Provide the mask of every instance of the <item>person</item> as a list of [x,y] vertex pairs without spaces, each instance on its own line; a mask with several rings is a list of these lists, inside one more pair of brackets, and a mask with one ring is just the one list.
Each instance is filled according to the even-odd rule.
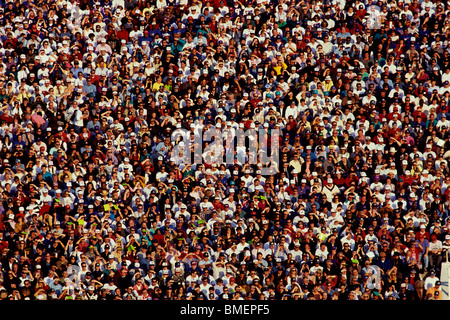
[[436,284],[439,280],[440,279],[436,276],[436,272],[433,270],[431,270],[429,275],[430,276],[426,277],[424,284],[424,289],[427,291],[431,288],[435,287]]
[[434,286],[429,288],[426,293],[426,300],[442,300],[441,283],[440,281],[436,281]]
[[442,254],[443,250],[442,241],[438,239],[436,234],[432,234],[430,237],[429,249],[429,253],[428,253],[430,268],[433,268],[437,270],[437,272],[440,272],[443,259]]

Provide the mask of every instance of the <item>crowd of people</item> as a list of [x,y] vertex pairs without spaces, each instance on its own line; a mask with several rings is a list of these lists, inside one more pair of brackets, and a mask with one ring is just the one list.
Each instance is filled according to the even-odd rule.
[[[322,2],[307,0],[149,0],[50,0],[1,0],[0,17],[0,249],[1,255],[0,300],[442,300],[441,275],[450,243],[450,174],[449,170],[450,88],[450,6],[445,2],[426,0],[326,0]],[[172,153],[182,140],[171,139],[176,129],[189,131],[189,139],[200,137],[213,126],[230,142],[239,129],[260,129],[268,135],[279,130],[279,157],[270,158],[270,164],[241,145],[231,164],[212,157],[191,162]],[[274,174],[261,174],[270,165],[276,165]],[[202,149],[210,143],[201,139]]]

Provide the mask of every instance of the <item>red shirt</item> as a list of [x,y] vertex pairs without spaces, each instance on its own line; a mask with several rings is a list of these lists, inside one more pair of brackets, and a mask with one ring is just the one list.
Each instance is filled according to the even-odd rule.
[[88,249],[89,245],[89,243],[87,242],[83,242],[85,243],[81,243],[78,245],[79,251],[80,251],[84,253],[86,253]]
[[125,40],[128,42],[129,40],[129,35],[128,31],[125,30],[121,30],[117,32],[117,38],[120,40],[124,39]]
[[333,181],[335,185],[340,186],[345,184],[346,180],[346,179],[342,177],[340,178],[335,178]]
[[424,238],[428,240],[430,240],[430,236],[429,232],[425,231],[424,232],[420,231],[418,231],[417,233],[416,231],[415,238],[416,239],[420,239],[420,235],[423,234],[424,234]]
[[218,202],[214,201],[213,205],[214,209],[219,210],[224,210],[224,206],[219,200]]

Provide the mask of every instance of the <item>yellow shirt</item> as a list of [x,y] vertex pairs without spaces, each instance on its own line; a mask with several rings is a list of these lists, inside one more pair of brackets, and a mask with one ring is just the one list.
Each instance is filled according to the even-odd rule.
[[327,81],[323,81],[322,84],[323,82],[323,90],[324,92],[329,91],[331,91],[331,87],[335,84],[332,83],[334,82],[330,80],[327,84]]
[[[442,300],[442,294],[440,289],[436,289],[435,287],[432,287],[427,290],[426,294],[428,298],[434,298],[436,300]],[[437,292],[440,294],[437,296],[435,296],[435,292]]]
[[417,170],[413,169],[410,170],[411,174],[411,176],[415,176],[414,175],[417,171],[420,175],[422,171],[422,169],[418,164],[417,166]]
[[283,70],[287,69],[287,66],[283,61],[282,66],[275,66],[274,69],[276,71],[277,75],[280,75],[282,71],[283,68]]
[[155,82],[152,87],[152,91],[154,92],[158,91],[161,86],[164,86],[164,83],[160,82],[162,83],[159,83]]

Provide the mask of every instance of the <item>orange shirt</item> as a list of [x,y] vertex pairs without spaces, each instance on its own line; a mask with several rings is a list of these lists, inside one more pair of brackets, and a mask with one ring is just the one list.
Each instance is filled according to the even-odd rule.
[[[442,300],[442,293],[440,289],[437,289],[434,285],[434,287],[429,288],[426,293],[427,299],[434,297],[435,300]],[[436,291],[440,293],[439,294],[436,298],[435,293]]]

